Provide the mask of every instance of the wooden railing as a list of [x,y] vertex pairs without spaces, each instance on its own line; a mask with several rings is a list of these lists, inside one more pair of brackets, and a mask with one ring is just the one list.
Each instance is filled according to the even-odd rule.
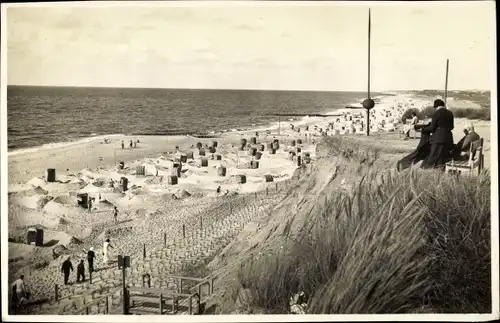
[[[200,296],[196,293],[187,294],[183,293],[179,293],[175,291],[167,289],[157,288],[127,287],[127,296],[128,300],[127,302],[129,311],[134,306],[135,300],[140,301],[149,302],[153,303],[153,298],[150,294],[154,294],[158,295],[157,302],[158,302],[160,315],[162,315],[167,304],[163,304],[168,300],[172,300],[172,304],[171,313],[174,314],[178,311],[179,305],[179,300],[185,299],[189,302],[187,303],[188,309],[188,314],[193,315],[193,298],[198,299],[198,309],[200,305]],[[136,295],[130,293],[142,293],[143,295]],[[149,294],[150,295],[144,295],[145,294]]]

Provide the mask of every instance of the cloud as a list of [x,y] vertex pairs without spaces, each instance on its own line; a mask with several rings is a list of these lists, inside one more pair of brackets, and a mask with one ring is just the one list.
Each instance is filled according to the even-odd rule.
[[53,21],[52,20],[51,27],[58,29],[81,29],[83,26],[82,22],[77,19],[74,17],[63,16],[58,19]]
[[234,25],[233,28],[237,30],[255,31],[258,31],[264,29],[262,28],[264,27],[260,26],[245,24],[237,24],[239,25]]

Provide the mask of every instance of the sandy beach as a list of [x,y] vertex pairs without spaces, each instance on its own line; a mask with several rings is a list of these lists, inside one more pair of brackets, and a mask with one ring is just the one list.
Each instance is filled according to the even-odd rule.
[[[431,100],[403,95],[380,97],[380,102],[372,112],[373,128],[371,137],[365,138],[363,124],[366,113],[361,109],[340,109],[328,117],[315,117],[283,122],[278,130],[274,127],[223,133],[214,138],[199,138],[188,136],[110,136],[111,142],[105,144],[102,138],[68,144],[61,147],[45,147],[34,151],[9,153],[9,282],[21,272],[27,273],[29,284],[35,298],[51,298],[54,284],[61,284],[60,264],[67,255],[71,255],[75,266],[77,260],[86,258],[84,251],[93,246],[97,251],[97,267],[101,268],[95,280],[110,288],[120,283],[113,266],[109,267],[102,263],[101,248],[106,236],[116,248],[111,254],[125,253],[140,259],[143,245],[154,259],[163,259],[161,255],[167,255],[167,242],[175,247],[181,245],[178,258],[171,261],[181,265],[186,257],[184,248],[192,247],[188,258],[195,261],[213,256],[243,229],[246,224],[262,215],[268,214],[287,190],[287,183],[297,170],[315,162],[316,146],[324,135],[344,135],[355,136],[361,140],[372,140],[375,145],[391,145],[409,153],[419,140],[403,141],[400,132],[402,113],[411,107],[422,108],[430,104]],[[26,229],[33,226],[45,229],[44,242],[53,241],[49,246],[37,247],[24,244]],[[474,122],[477,133],[485,139],[486,165],[489,165],[490,125],[488,121]],[[77,205],[76,195],[86,193],[95,199],[93,213]],[[456,119],[454,132],[455,141],[461,139],[467,120]],[[44,174],[47,168],[56,169],[56,182],[47,182]],[[71,295],[81,295],[92,286],[82,288],[70,287]],[[165,271],[178,272],[180,267],[171,262],[166,262]],[[128,188],[125,192],[118,183],[122,177],[128,178]],[[118,223],[113,222],[112,213],[115,206],[119,212]],[[191,240],[187,244],[181,234],[186,227]],[[137,146],[129,149],[128,142],[138,140]],[[180,171],[174,170],[174,164],[179,164],[184,157]],[[124,162],[124,169],[117,167],[118,162]],[[171,182],[175,171],[177,183]],[[136,174],[143,166],[144,174]],[[199,142],[203,147],[200,151],[196,146]],[[276,139],[280,146],[272,146]],[[56,310],[47,306],[47,312]],[[121,148],[122,139],[126,148]],[[243,138],[247,143],[241,146]]]

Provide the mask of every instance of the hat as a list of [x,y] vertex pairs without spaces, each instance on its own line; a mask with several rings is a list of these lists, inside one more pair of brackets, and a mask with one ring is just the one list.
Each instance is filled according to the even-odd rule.
[[434,102],[434,103],[433,107],[436,108],[440,107],[444,107],[445,105],[444,101],[440,99],[436,99]]

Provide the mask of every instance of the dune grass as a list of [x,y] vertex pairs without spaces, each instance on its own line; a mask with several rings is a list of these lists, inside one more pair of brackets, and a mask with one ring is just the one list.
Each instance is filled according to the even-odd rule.
[[[238,273],[238,284],[252,292],[252,306],[263,309],[266,313],[289,313],[288,298],[298,291],[304,291],[309,298],[307,312],[317,314],[452,313],[486,313],[491,311],[490,252],[490,175],[486,173],[474,178],[455,177],[428,170],[412,169],[402,172],[368,173],[351,193],[336,193],[326,201],[317,201],[323,205],[320,212],[308,216],[300,233],[286,249],[278,249],[243,263]],[[366,154],[350,153],[359,161],[369,159]]]
[[[472,120],[491,120],[491,110],[488,108],[481,107],[483,108],[449,108],[453,113],[455,118],[464,118]],[[403,114],[401,118],[401,122],[405,123],[407,119],[411,119],[412,115],[412,112],[415,112],[420,120],[432,118],[433,113],[436,112],[434,108],[429,106],[422,110],[415,108],[411,108],[406,110]]]

